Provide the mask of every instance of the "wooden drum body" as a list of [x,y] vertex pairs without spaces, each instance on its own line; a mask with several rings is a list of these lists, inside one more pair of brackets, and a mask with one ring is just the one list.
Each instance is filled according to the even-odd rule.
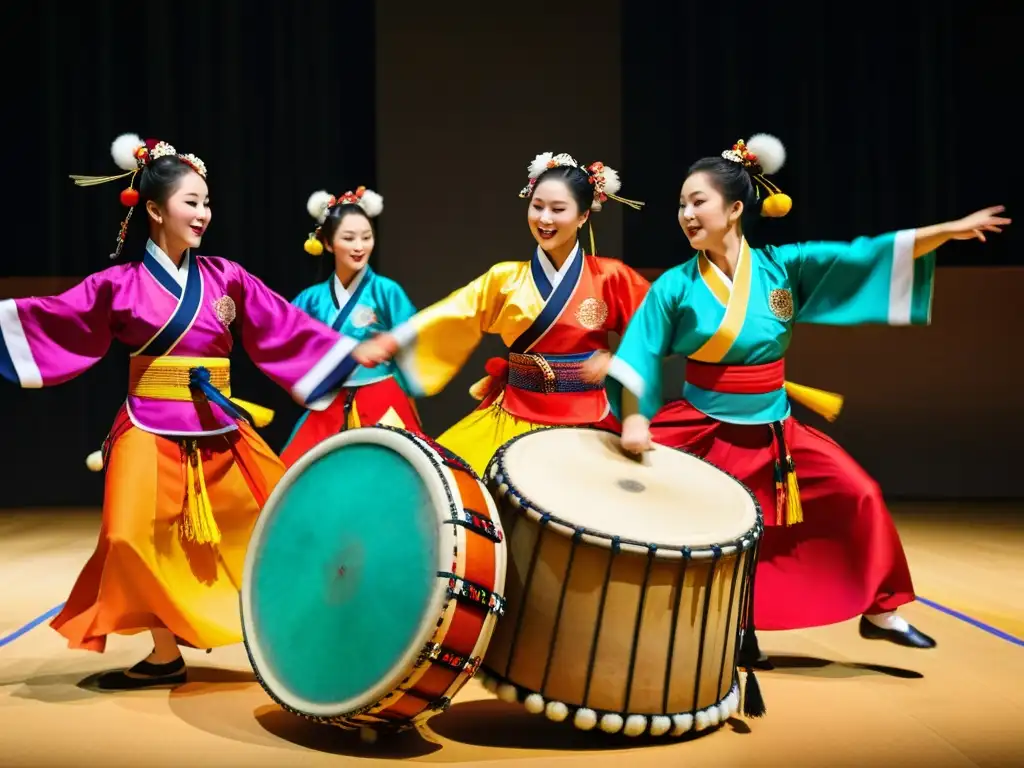
[[410,729],[447,708],[454,696],[476,672],[504,604],[505,544],[494,501],[477,475],[444,449],[401,429],[379,426],[345,431],[317,445],[289,469],[271,495],[256,524],[247,554],[240,598],[245,645],[259,682],[274,700],[294,715],[348,729],[363,728],[363,735]]
[[528,710],[558,721],[570,719],[578,729],[675,736],[721,723],[739,709],[738,653],[749,602],[757,544],[763,530],[761,512],[752,494],[740,483],[703,460],[659,445],[639,462],[621,454],[617,435],[602,430],[570,427],[539,430],[511,440],[495,455],[486,472],[488,485],[497,500],[508,544],[507,612],[494,633],[480,672],[487,688],[506,701],[522,701]]

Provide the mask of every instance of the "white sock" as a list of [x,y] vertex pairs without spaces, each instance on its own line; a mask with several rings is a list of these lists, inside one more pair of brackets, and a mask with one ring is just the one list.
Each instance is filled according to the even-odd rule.
[[868,621],[877,626],[884,629],[897,631],[903,633],[907,633],[910,628],[908,622],[901,617],[897,615],[895,611],[890,611],[879,614],[871,615],[865,615]]

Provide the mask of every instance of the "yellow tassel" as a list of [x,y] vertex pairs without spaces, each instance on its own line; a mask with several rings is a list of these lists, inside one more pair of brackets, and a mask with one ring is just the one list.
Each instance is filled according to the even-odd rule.
[[254,422],[254,426],[261,428],[267,426],[272,422],[276,412],[271,409],[237,398],[228,398],[234,403],[249,413],[253,418]]
[[844,401],[841,395],[787,381],[783,383],[787,393],[792,399],[822,416],[831,422],[836,420],[840,414]]
[[596,245],[593,227],[592,222],[589,222],[590,248],[590,255],[596,255]]
[[304,250],[309,254],[313,256],[320,256],[323,252],[324,249],[322,243],[313,235],[312,235],[304,242]]
[[219,544],[221,540],[221,532],[215,521],[207,490],[201,455],[195,441],[191,441],[186,450],[186,506],[183,524],[183,532],[186,540],[198,544]]
[[480,379],[469,388],[470,395],[476,400],[481,401],[487,396],[493,381],[492,377],[489,375]]
[[795,471],[791,470],[787,473],[786,516],[786,525],[789,526],[803,522],[802,507],[800,499],[800,492]]

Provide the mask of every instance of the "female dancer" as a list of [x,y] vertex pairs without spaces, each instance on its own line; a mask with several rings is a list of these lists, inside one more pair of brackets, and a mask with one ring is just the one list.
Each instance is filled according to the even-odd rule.
[[[292,303],[313,317],[352,338],[362,340],[403,323],[415,314],[415,309],[402,288],[394,281],[376,274],[369,264],[375,241],[372,220],[382,212],[383,198],[375,192],[361,187],[337,197],[320,190],[309,197],[307,208],[319,225],[305,243],[305,250],[313,256],[320,256],[325,249],[333,255],[334,267],[330,278],[301,292]],[[325,410],[305,412],[281,454],[282,461],[289,467],[317,443],[345,429],[382,423],[422,434],[422,428],[412,402],[403,390],[400,373],[389,364],[375,369],[358,368],[349,379],[345,389],[333,396]]]
[[[788,395],[815,408],[814,392],[784,381],[784,358],[795,322],[843,325],[886,323],[891,325],[928,324],[930,318],[936,249],[950,239],[980,238],[1010,221],[997,215],[1003,207],[990,208],[952,222],[847,242],[812,242],[778,247],[752,248],[745,237],[757,215],[782,216],[792,202],[764,177],[780,169],[786,153],[778,139],[761,134],[716,156],[698,160],[690,169],[681,191],[678,221],[697,255],[658,278],[609,366],[609,396],[624,412],[622,447],[639,454],[653,441],[694,453],[721,467],[753,490],[766,516],[754,600],[754,622],[759,629],[781,630],[837,623],[860,615],[860,635],[917,648],[932,648],[936,642],[894,613],[915,596],[902,545],[876,482],[830,438],[791,417]],[[687,361],[683,398],[661,409],[660,365],[664,355],[685,354]],[[751,632],[745,655],[760,655]]]
[[528,223],[538,245],[530,261],[503,262],[394,330],[365,343],[368,358],[383,362],[402,350],[395,360],[417,394],[437,394],[457,372],[487,333],[499,334],[509,349],[508,357],[488,360],[487,375],[470,390],[481,406],[438,438],[438,442],[482,474],[495,451],[510,438],[544,425],[599,424],[616,427],[603,386],[583,383],[585,364],[598,371],[607,361],[608,331],[623,332],[646,293],[649,282],[618,260],[584,254],[577,235],[592,213],[610,198],[637,207],[642,204],[616,196],[620,183],[616,171],[597,162],[583,168],[568,154],[542,153],[529,166],[529,182],[519,195],[529,199]]
[[193,155],[178,153],[170,144],[125,134],[112,143],[113,160],[127,173],[105,177],[73,177],[80,186],[132,176],[120,199],[130,209],[120,231],[113,259],[120,255],[131,214],[138,208],[148,217],[150,237],[140,261],[118,264],[91,276],[59,296],[0,301],[0,375],[25,388],[52,386],[72,379],[100,361],[115,339],[132,347],[127,397],[103,446],[107,468],[102,521],[97,547],[52,626],[74,647],[103,652],[107,635],[152,632],[154,652],[127,671],[106,673],[98,682],[103,689],[122,689],[181,684],[187,673],[178,645],[206,648],[241,642],[238,591],[247,543],[258,512],[285,468],[254,430],[247,405],[230,398],[231,326],[238,328],[245,350],[259,368],[305,406],[341,386],[357,364],[352,351],[357,344],[296,309],[233,261],[194,254],[212,218],[204,163]]

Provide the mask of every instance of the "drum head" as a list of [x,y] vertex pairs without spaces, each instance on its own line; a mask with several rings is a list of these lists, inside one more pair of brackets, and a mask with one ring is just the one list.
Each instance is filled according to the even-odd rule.
[[[258,519],[247,554],[241,600],[246,646],[264,685],[281,703],[304,714],[320,717],[340,716],[373,704],[398,685],[435,629],[446,596],[437,574],[441,560],[441,520],[451,515],[442,473],[407,432],[373,427],[342,432],[318,445],[291,468],[276,487]],[[450,566],[451,550],[446,541],[444,553]]]
[[748,533],[756,525],[758,506],[745,486],[712,465],[684,452],[657,445],[639,461],[622,454],[618,435],[591,428],[553,428],[530,432],[509,442],[499,454],[505,482],[536,509],[573,526],[581,526],[595,533],[666,547],[704,547],[732,542]]

